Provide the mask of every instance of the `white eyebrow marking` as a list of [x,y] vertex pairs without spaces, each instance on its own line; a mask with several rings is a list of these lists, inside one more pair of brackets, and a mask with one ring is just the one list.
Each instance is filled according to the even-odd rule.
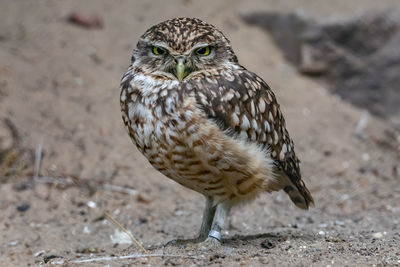
[[[200,43],[195,45],[194,46],[183,53],[183,55],[187,56],[194,52],[196,50],[200,48],[206,47],[208,46],[213,47],[216,45],[212,43]],[[213,51],[213,49],[211,49],[210,54],[210,56]]]

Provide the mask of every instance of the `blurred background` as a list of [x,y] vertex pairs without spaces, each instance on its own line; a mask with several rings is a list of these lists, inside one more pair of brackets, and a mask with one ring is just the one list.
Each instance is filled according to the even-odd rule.
[[[147,247],[153,245],[153,251],[175,254],[196,255],[197,259],[167,258],[124,260],[116,264],[155,264],[178,265],[182,264],[265,265],[333,265],[400,264],[400,256],[400,70],[400,3],[396,0],[314,1],[310,0],[288,1],[267,0],[263,1],[197,1],[191,0],[155,1],[57,1],[1,0],[0,5],[0,211],[0,263],[4,266],[35,264],[57,260],[69,261],[81,258],[139,253],[140,249],[122,236],[103,215],[106,210]],[[315,200],[316,207],[308,211],[297,210],[284,193],[265,194],[249,205],[234,210],[224,247],[220,251],[204,253],[192,248],[159,247],[171,239],[193,237],[199,229],[204,201],[202,196],[167,179],[152,168],[132,144],[123,127],[119,105],[119,82],[130,62],[130,56],[140,35],[151,26],[166,19],[185,16],[203,19],[219,28],[230,40],[241,64],[262,77],[276,94],[301,161],[303,177]]]

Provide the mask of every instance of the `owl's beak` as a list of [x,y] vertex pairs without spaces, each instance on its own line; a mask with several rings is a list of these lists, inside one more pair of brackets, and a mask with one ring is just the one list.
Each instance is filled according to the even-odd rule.
[[175,75],[179,81],[180,83],[187,75],[188,77],[189,72],[185,65],[186,58],[178,58],[177,60],[177,64],[174,73]]

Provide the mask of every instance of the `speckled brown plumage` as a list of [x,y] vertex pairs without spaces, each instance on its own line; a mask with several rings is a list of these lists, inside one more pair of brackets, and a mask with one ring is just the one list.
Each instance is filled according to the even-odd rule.
[[[132,140],[153,166],[168,177],[185,186],[205,195],[209,201],[206,210],[214,211],[217,205],[217,213],[213,228],[217,229],[221,227],[218,218],[226,216],[231,206],[253,198],[262,191],[270,192],[284,189],[299,208],[307,209],[314,201],[301,179],[299,161],[295,154],[293,142],[285,126],[285,121],[272,91],[262,79],[240,65],[228,41],[223,34],[214,27],[198,19],[179,18],[166,21],[152,27],[140,38],[132,57],[132,63],[121,81],[121,106],[123,121]],[[201,236],[205,234],[203,226],[209,230],[211,226],[203,219]],[[205,212],[204,217],[210,216],[215,217],[213,212]]]

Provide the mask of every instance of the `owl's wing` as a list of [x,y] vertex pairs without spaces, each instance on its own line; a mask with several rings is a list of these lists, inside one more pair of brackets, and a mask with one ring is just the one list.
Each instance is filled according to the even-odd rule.
[[208,118],[216,122],[222,130],[236,138],[240,138],[247,141],[256,142],[264,147],[268,147],[275,164],[279,172],[286,174],[282,177],[288,177],[290,181],[284,188],[294,203],[299,207],[305,209],[314,204],[312,197],[301,178],[299,165],[300,161],[295,154],[293,142],[285,126],[285,121],[279,107],[274,94],[266,83],[254,73],[250,72],[243,68],[232,72],[219,73],[211,78],[200,79],[196,81],[201,84],[195,88],[195,94],[196,100],[203,110]]

